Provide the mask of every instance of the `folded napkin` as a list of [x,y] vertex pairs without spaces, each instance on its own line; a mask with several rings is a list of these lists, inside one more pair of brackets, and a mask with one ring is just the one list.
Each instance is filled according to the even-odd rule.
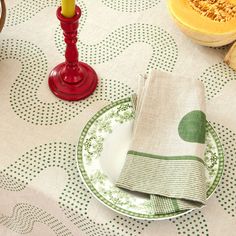
[[119,187],[130,190],[149,194],[153,209],[153,214],[171,213],[201,207],[206,203],[206,186],[204,162],[203,160],[205,148],[205,127],[206,121],[205,112],[204,88],[201,82],[195,79],[188,78],[184,78],[164,72],[154,70],[148,78],[141,78],[139,85],[138,95],[135,104],[136,112],[131,143],[124,166],[118,179],[116,185]]

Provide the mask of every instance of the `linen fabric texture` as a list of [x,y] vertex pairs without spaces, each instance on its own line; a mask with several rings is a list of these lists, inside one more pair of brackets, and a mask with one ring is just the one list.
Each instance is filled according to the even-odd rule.
[[155,214],[169,213],[182,211],[190,209],[199,208],[206,204],[206,183],[204,162],[205,140],[205,127],[206,123],[204,87],[201,82],[195,79],[187,78],[161,71],[153,70],[149,76],[140,77],[137,95],[133,96],[135,111],[135,118],[131,143],[122,171],[116,183],[117,186],[128,190],[145,193],[150,195],[151,205]]

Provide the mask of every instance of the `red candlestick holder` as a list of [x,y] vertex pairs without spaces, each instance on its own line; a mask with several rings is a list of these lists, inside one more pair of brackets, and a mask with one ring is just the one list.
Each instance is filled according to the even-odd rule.
[[81,15],[81,9],[76,5],[75,14],[72,18],[68,18],[64,17],[61,13],[61,6],[57,10],[57,17],[60,21],[61,27],[63,30],[66,46],[65,57],[66,61],[58,65],[50,72],[48,83],[51,90],[56,96],[62,99],[70,101],[74,101],[83,99],[87,97],[93,93],[97,86],[98,78],[96,72],[87,64],[78,60],[78,51],[76,46],[77,38],[77,31],[79,23],[78,22]]

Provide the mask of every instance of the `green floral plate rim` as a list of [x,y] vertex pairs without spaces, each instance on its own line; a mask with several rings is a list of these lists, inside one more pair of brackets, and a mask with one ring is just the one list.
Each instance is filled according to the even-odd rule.
[[[94,170],[92,167],[93,175],[89,175],[88,170],[93,163],[96,163],[103,150],[103,143],[105,139],[104,135],[106,136],[113,132],[112,131],[111,119],[120,125],[126,122],[131,122],[134,118],[134,113],[131,98],[125,98],[112,103],[106,106],[96,113],[88,122],[84,128],[80,137],[77,148],[77,155],[76,159],[78,168],[83,181],[93,196],[106,206],[118,213],[131,217],[144,220],[159,220],[173,218],[191,211],[192,210],[165,214],[152,214],[142,209],[149,207],[147,203],[143,208],[143,206],[137,210],[131,209],[135,204],[129,203],[129,195],[116,187],[109,184],[106,175],[100,171]],[[218,137],[215,131],[208,121],[206,127],[207,132],[206,139],[207,146],[205,156],[206,170],[208,182],[207,185],[207,199],[212,195],[219,183],[223,173],[224,165],[224,155],[222,146]],[[126,200],[122,204],[118,200],[123,198]],[[107,185],[108,190],[103,188],[104,185]],[[118,198],[114,198],[115,194]]]

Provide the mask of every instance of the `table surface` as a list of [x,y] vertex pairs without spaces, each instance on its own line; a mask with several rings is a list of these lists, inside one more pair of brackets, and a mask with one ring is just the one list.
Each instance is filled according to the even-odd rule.
[[[0,164],[0,235],[14,236],[23,234],[33,236],[50,235],[67,236],[73,235],[104,236],[147,236],[194,235],[231,236],[236,229],[235,213],[236,209],[236,122],[236,73],[222,62],[228,47],[217,48],[207,48],[195,44],[179,31],[169,16],[165,0],[85,0],[76,1],[82,10],[79,32],[79,47],[80,59],[92,65],[99,75],[99,86],[95,93],[86,100],[72,103],[59,100],[50,91],[47,84],[47,77],[53,67],[64,60],[63,54],[65,47],[59,23],[55,15],[57,7],[61,2],[57,0],[8,0],[6,24],[0,36]],[[175,219],[158,222],[136,220],[112,212],[93,198],[80,179],[75,160],[76,146],[81,132],[87,121],[100,109],[111,102],[128,96],[137,89],[137,75],[146,73],[155,68],[202,80],[206,88],[207,117],[219,135],[225,151],[225,170],[220,185],[208,202],[206,207]]]

